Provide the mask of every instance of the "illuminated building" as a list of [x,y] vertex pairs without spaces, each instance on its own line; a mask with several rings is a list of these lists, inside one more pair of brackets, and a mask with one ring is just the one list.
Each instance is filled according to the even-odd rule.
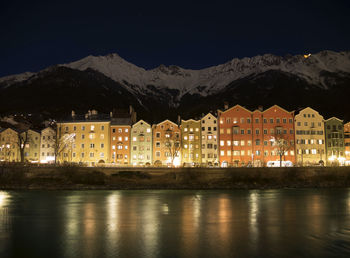
[[132,126],[131,131],[131,164],[135,166],[138,165],[152,165],[152,129],[151,125],[144,121],[140,120]]
[[346,165],[350,165],[350,122],[344,124],[344,137],[345,153],[345,159],[346,159],[345,163]]
[[344,130],[343,121],[335,117],[333,117],[325,121],[325,139],[326,147],[327,161],[327,165],[344,165],[345,161],[345,157],[344,134]]
[[40,155],[40,163],[54,163],[55,161],[55,152],[56,136],[56,132],[52,127],[48,127],[41,130]]
[[278,161],[280,149],[275,143],[280,141],[286,143],[283,153],[283,161],[289,161],[295,164],[294,119],[294,112],[287,111],[280,107],[275,105],[263,111],[262,108],[253,112],[239,105],[237,105],[229,109],[226,107],[225,111],[218,110],[219,130],[219,149],[220,163],[222,167],[231,166],[265,166],[268,161]]
[[210,112],[201,119],[201,140],[202,164],[205,165],[212,166],[216,166],[219,164],[218,153],[218,129],[217,118],[213,115]]
[[199,166],[201,163],[201,120],[196,120],[191,119],[187,120],[181,120],[181,138],[182,136],[181,145],[182,143],[181,150],[181,155],[182,159],[181,161],[182,165],[187,166]]
[[163,165],[172,166],[179,166],[181,162],[181,130],[177,124],[169,120],[166,120],[162,122],[157,124],[152,125],[153,141],[153,164],[157,166]]
[[21,135],[25,141],[24,152],[24,161],[34,163],[38,163],[40,159],[40,142],[41,138],[40,133],[30,129],[26,131],[21,133]]
[[299,114],[295,116],[295,128],[296,150],[296,154],[297,162],[299,166],[307,166],[312,165],[325,164],[326,160],[325,145],[324,118],[318,112],[311,108],[307,107],[299,112]]
[[85,164],[89,166],[93,166],[99,164],[110,163],[110,141],[110,115],[100,114],[97,111],[93,110],[82,116],[78,116],[72,111],[72,117],[68,120],[57,123],[57,135],[61,151],[58,156],[58,160],[61,162],[71,162]]
[[19,143],[18,137],[18,133],[15,129],[8,128],[1,131],[0,132],[0,161],[13,162],[20,161],[20,155],[18,141]]

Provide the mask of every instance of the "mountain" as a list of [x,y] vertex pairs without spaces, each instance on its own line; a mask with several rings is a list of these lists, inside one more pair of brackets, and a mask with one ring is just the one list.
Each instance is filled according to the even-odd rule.
[[107,112],[114,107],[125,107],[130,104],[134,106],[140,116],[151,121],[158,121],[165,118],[176,119],[179,113],[185,118],[199,115],[204,112],[213,111],[222,107],[224,100],[232,105],[237,103],[253,109],[260,105],[267,107],[274,104],[278,104],[290,110],[298,109],[306,106],[310,106],[318,110],[327,117],[333,115],[346,119],[350,119],[350,107],[348,102],[350,79],[350,52],[323,51],[309,56],[299,55],[289,55],[282,57],[269,54],[250,58],[234,59],[224,64],[199,70],[186,69],[176,66],[167,66],[161,65],[155,69],[147,70],[128,62],[115,53],[105,56],[90,56],[68,64],[60,64],[43,70],[37,73],[27,73],[0,78],[0,113],[21,112],[43,112],[57,117],[68,114],[72,109],[83,112],[92,108]]

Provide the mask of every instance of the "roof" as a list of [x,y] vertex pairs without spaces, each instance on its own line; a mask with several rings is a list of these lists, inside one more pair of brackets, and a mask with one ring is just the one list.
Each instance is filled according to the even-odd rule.
[[288,111],[285,109],[275,104],[276,105],[274,105],[263,111],[263,113],[264,113],[273,108],[277,108],[282,110],[283,111],[287,113],[291,113],[290,114],[294,113],[294,111]]
[[77,123],[96,122],[109,122],[111,119],[109,114],[94,114],[87,117],[84,115],[76,115],[73,117],[71,116],[64,120],[60,121],[57,122],[60,123]]
[[336,117],[332,117],[326,120],[325,121],[325,122],[329,122],[331,120],[337,120],[341,122],[342,122],[344,121]]
[[253,112],[249,110],[242,106],[238,104],[234,105],[236,106],[232,106],[232,107],[225,110],[219,110],[221,109],[217,110],[222,113],[226,113],[226,112],[230,111],[230,110],[238,107],[243,109],[250,113],[251,113]]
[[127,118],[112,118],[111,121],[111,125],[131,125],[132,123],[131,118],[129,117]]
[[141,119],[142,120],[140,120],[133,124],[133,127],[141,123],[143,123],[148,126],[151,127],[151,125],[145,121]]

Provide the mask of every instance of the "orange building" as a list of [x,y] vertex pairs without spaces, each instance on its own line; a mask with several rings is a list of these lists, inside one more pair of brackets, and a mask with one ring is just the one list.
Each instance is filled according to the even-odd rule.
[[262,145],[261,156],[255,154],[255,158],[265,164],[270,161],[279,161],[278,148],[274,143],[278,140],[282,140],[286,141],[285,152],[283,156],[283,161],[290,161],[294,165],[296,161],[295,154],[295,144],[294,121],[294,111],[288,111],[282,108],[277,105],[275,105],[262,112],[261,125],[262,123]]
[[170,166],[174,165],[176,166],[180,165],[181,161],[181,130],[177,124],[169,120],[166,120],[158,124],[152,125],[153,139],[153,161],[154,165],[166,165]]
[[275,105],[264,111],[260,109],[252,112],[242,106],[238,105],[223,111],[218,110],[219,122],[219,151],[220,163],[222,167],[231,166],[266,166],[267,162],[279,160],[278,149],[276,142],[282,139],[286,141],[288,146],[283,156],[283,161],[291,161],[294,165],[295,161],[294,120],[294,112],[289,112],[280,107]]
[[130,134],[131,130],[130,119],[124,118],[116,119],[112,118],[110,129],[110,135],[111,139],[110,143],[111,149],[111,163],[118,165],[130,165]]
[[228,166],[244,166],[249,164],[252,160],[251,153],[252,155],[252,142],[253,138],[252,131],[252,112],[245,108],[239,105],[237,105],[224,111],[218,110],[219,132],[219,159],[221,166],[225,167]]
[[350,165],[350,122],[344,124],[344,138],[345,152],[345,156],[346,160],[345,163],[346,165]]

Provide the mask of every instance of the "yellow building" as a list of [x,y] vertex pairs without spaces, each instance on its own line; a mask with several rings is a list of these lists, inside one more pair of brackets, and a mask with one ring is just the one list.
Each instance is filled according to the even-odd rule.
[[58,160],[61,162],[71,162],[83,164],[90,166],[94,166],[98,164],[110,163],[110,119],[109,115],[98,114],[97,111],[93,110],[88,112],[85,116],[81,117],[77,116],[73,111],[71,120],[63,121],[57,124],[58,136],[60,148],[58,152]]
[[19,143],[18,136],[18,132],[13,129],[9,128],[8,128],[1,131],[0,132],[0,161],[9,162],[16,162],[20,161],[20,155],[18,141]]
[[190,119],[188,120],[181,120],[181,132],[182,142],[181,140],[182,146],[181,150],[182,152],[182,166],[199,166],[201,163],[201,120],[196,120]]
[[297,164],[301,166],[307,166],[321,164],[319,163],[325,164],[326,162],[325,136],[324,125],[324,120],[323,116],[316,111],[309,107],[307,107],[299,112],[295,117],[295,133],[297,160]]
[[24,150],[24,161],[34,163],[38,163],[40,159],[40,133],[30,129],[26,131],[21,133],[22,139],[24,139],[25,143]]

